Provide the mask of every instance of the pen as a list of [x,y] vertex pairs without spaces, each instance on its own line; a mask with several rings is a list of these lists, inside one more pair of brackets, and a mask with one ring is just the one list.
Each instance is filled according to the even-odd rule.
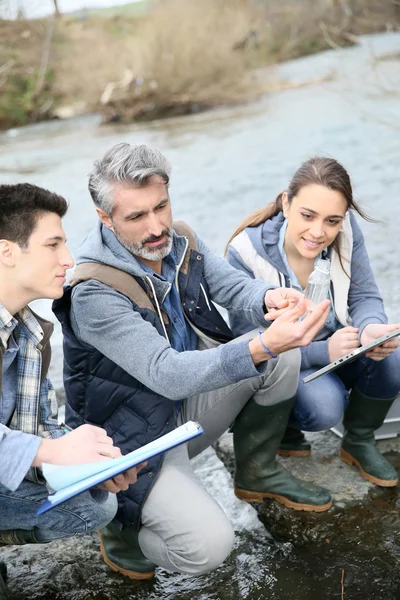
[[66,434],[72,431],[72,428],[68,427],[66,424],[62,423],[61,425],[61,429],[62,428],[64,433]]

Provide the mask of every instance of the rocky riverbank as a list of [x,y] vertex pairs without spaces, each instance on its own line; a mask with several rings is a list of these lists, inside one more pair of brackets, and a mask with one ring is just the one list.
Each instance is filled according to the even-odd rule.
[[[307,435],[313,444],[312,457],[280,460],[297,476],[330,488],[335,503],[328,513],[317,514],[292,511],[272,501],[253,507],[237,500],[233,494],[231,473],[233,468],[232,439],[227,433],[214,449],[209,449],[194,460],[197,475],[224,509],[234,524],[236,532],[235,549],[224,565],[214,573],[198,578],[173,574],[157,568],[153,582],[134,583],[112,572],[101,560],[96,534],[45,545],[1,548],[0,556],[8,563],[10,599],[15,600],[192,600],[196,598],[218,600],[263,600],[267,598],[273,600],[332,600],[347,598],[353,600],[397,600],[400,596],[399,566],[400,552],[400,488],[380,489],[363,480],[356,470],[341,462],[338,457],[340,439],[330,431]],[[380,448],[400,470],[400,439],[378,441]]]

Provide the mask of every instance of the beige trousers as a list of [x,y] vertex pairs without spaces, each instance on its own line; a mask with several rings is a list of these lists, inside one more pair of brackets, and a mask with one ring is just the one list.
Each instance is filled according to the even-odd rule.
[[[300,365],[300,352],[294,349],[266,362],[264,372],[258,376],[209,392],[193,396],[183,401],[178,424],[191,420],[199,421],[205,433],[185,445],[176,448],[167,453],[157,480],[150,492],[142,511],[142,526],[139,536],[139,542],[144,555],[156,564],[169,570],[198,575],[208,572],[221,564],[231,551],[234,540],[234,530],[221,508],[197,479],[189,460],[214,443],[229,427],[250,398],[262,405],[273,405],[294,396],[297,388]],[[251,332],[229,343],[233,343],[254,337],[255,333]]]

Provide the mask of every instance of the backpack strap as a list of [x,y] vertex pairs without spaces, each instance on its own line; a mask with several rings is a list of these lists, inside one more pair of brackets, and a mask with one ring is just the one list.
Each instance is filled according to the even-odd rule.
[[98,263],[89,262],[87,263],[80,263],[74,270],[73,276],[70,282],[71,287],[75,287],[79,283],[93,279],[110,287],[126,296],[141,308],[152,310],[154,313],[154,306],[150,299],[153,295],[151,289],[144,290],[134,277],[127,273],[116,268]]
[[189,243],[188,250],[186,254],[180,270],[186,275],[188,271],[189,260],[190,256],[190,250],[198,251],[196,236],[193,230],[183,221],[177,221],[173,223],[173,228],[178,236],[183,236],[187,238]]
[[[112,288],[126,296],[141,308],[152,310],[154,313],[155,309],[152,301],[153,295],[151,287],[144,282],[145,290],[132,275],[113,267],[99,263],[91,262],[79,263],[75,268],[70,282],[71,288],[79,284],[79,283],[93,279]],[[177,221],[172,225],[178,236],[185,236],[189,242],[189,249],[198,251],[195,234],[191,228],[183,221]],[[187,251],[181,270],[187,274],[190,252]],[[168,315],[163,311],[163,319],[165,323],[169,322]]]

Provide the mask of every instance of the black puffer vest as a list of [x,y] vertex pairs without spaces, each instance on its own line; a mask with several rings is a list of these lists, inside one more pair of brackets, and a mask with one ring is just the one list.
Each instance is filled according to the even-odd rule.
[[[96,263],[82,263],[74,270],[74,278],[66,289],[63,298],[52,303],[54,312],[61,323],[64,337],[64,382],[66,394],[66,423],[74,429],[85,422],[104,427],[124,455],[172,430],[175,426],[175,403],[145,386],[116,364],[107,358],[95,348],[78,340],[73,331],[70,322],[71,294],[73,286],[90,279],[100,281],[128,297],[132,303],[132,310],[139,312],[141,316],[155,327],[160,335],[164,336],[164,329],[154,304],[153,292],[142,278],[137,278],[111,267]],[[174,229],[178,235],[185,235],[189,243],[178,277],[179,290],[182,307],[186,316],[194,325],[208,336],[223,342],[231,340],[233,335],[213,303],[207,304],[208,288],[203,272],[203,255],[198,252],[194,233],[185,223],[174,223]],[[147,466],[140,471],[137,482],[126,491],[118,494],[119,507],[117,517],[124,525],[140,526],[141,509],[162,465],[163,456],[156,456],[148,461]],[[162,310],[162,315],[167,334],[171,338],[171,326],[167,314]],[[200,293],[202,286],[206,294]]]

